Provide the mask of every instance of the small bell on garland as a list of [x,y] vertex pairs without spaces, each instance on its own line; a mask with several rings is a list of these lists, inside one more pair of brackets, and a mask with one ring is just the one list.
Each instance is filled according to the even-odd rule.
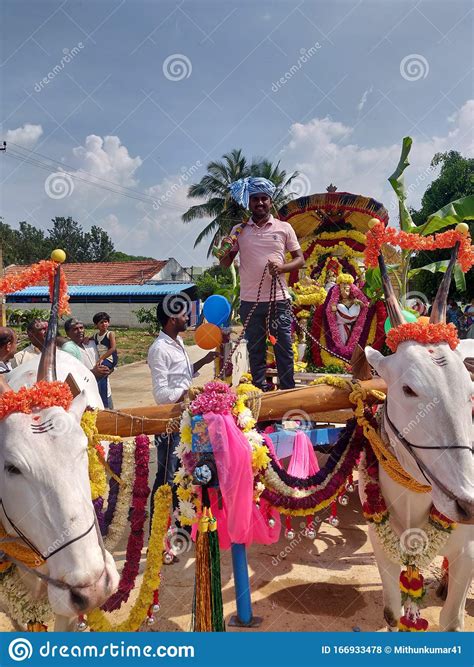
[[156,589],[153,594],[153,603],[151,607],[153,613],[158,613],[160,609],[159,597],[159,593],[158,589]]
[[337,528],[339,525],[339,519],[337,515],[337,503],[338,502],[334,501],[331,504],[331,514],[328,520],[329,524],[332,526]]
[[353,478],[352,474],[351,474],[348,479],[345,486],[345,489],[347,493],[352,493],[355,491],[355,487],[353,482]]
[[77,632],[82,632],[86,630],[88,626],[87,622],[84,616],[85,615],[79,615],[77,619],[76,628]]
[[306,522],[305,535],[308,539],[313,540],[316,538],[315,521],[315,517],[311,517],[309,514],[306,518]]
[[270,528],[274,528],[276,523],[275,519],[272,517],[271,516],[268,520],[268,524]]
[[343,494],[338,497],[338,502],[343,506],[347,506],[349,503],[349,499],[347,495],[345,494]]
[[285,533],[285,537],[289,540],[293,540],[295,537],[295,532],[292,527],[291,518],[291,516],[286,516],[285,521],[285,527],[286,525]]

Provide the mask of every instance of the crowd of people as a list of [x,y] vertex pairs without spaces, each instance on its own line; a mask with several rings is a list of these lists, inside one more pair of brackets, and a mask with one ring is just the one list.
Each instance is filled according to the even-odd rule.
[[[86,336],[84,324],[76,318],[69,318],[64,324],[65,336],[58,335],[56,341],[57,347],[63,351],[72,355],[87,367],[96,378],[99,392],[105,408],[113,408],[109,377],[118,362],[118,358],[115,335],[109,328],[110,324],[110,317],[105,311],[94,314],[93,321],[98,333],[90,337]],[[44,344],[48,327],[48,322],[37,317],[27,322],[26,333],[29,343],[23,350],[17,352],[18,340],[15,330],[9,327],[0,327],[0,374],[6,373],[41,354]]]

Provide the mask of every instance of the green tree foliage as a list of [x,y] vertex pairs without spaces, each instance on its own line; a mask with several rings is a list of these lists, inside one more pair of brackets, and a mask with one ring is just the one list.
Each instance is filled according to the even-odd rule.
[[203,301],[213,294],[219,294],[227,291],[231,291],[233,287],[232,280],[232,276],[230,271],[219,266],[213,266],[206,270],[199,276],[195,280],[198,296]]
[[95,225],[91,227],[90,231],[84,231],[80,223],[76,221],[71,217],[55,217],[52,221],[52,226],[49,230],[45,231],[24,221],[19,222],[18,229],[14,229],[0,219],[0,242],[2,246],[4,265],[17,264],[27,265],[49,257],[51,251],[57,248],[62,248],[66,251],[69,262],[126,262],[153,259],[149,257],[129,255],[115,250],[112,240],[105,230]]
[[[428,217],[454,200],[474,194],[474,159],[463,157],[459,152],[450,151],[443,153],[437,153],[431,162],[432,166],[441,165],[440,174],[428,187],[422,199],[421,208],[417,211],[412,211],[412,218],[416,225],[421,225],[425,223]],[[423,271],[411,279],[410,284],[411,291],[419,291],[431,299],[435,296],[441,278],[440,274]],[[424,265],[428,262],[437,262],[449,259],[450,250],[440,250],[427,253],[418,253],[411,261],[411,267],[416,268]],[[451,287],[450,295],[466,300],[471,298],[474,294],[474,271],[470,270],[466,275],[466,292],[456,292],[454,281]],[[474,235],[474,221],[467,221],[470,227],[471,236]]]
[[208,257],[211,253],[212,247],[231,231],[232,227],[240,223],[248,217],[248,213],[231,199],[227,186],[234,181],[247,176],[261,176],[272,180],[277,187],[274,199],[275,211],[285,204],[292,196],[287,192],[292,180],[297,176],[297,171],[288,177],[286,172],[280,169],[279,162],[275,166],[267,160],[255,159],[249,164],[241,149],[235,149],[222,156],[222,160],[210,162],[207,166],[207,173],[199,183],[190,186],[188,193],[188,198],[204,199],[204,202],[190,207],[182,216],[184,223],[211,217],[211,222],[202,230],[195,240],[195,247],[207,238],[212,239],[208,248]]

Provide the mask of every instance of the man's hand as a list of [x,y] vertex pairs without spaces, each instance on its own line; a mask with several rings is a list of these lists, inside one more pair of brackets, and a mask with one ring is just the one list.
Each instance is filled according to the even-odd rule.
[[217,355],[217,353],[214,349],[206,354],[202,360],[204,362],[204,366],[205,365],[214,361]]
[[216,357],[217,353],[214,349],[207,354],[199,360],[193,364],[193,368],[194,372],[197,372],[205,365],[212,362]]
[[92,368],[91,371],[96,378],[102,378],[108,376],[112,370],[107,367],[100,364],[98,364]]
[[275,262],[269,260],[268,265],[269,271],[271,275],[275,277],[279,275],[283,272],[283,266],[279,265]]

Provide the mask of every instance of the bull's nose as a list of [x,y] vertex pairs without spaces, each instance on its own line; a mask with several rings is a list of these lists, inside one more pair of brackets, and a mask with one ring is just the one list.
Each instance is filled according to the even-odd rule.
[[81,589],[75,589],[70,589],[70,594],[71,602],[74,608],[79,612],[85,611],[88,607],[89,602],[87,597],[81,592]]

